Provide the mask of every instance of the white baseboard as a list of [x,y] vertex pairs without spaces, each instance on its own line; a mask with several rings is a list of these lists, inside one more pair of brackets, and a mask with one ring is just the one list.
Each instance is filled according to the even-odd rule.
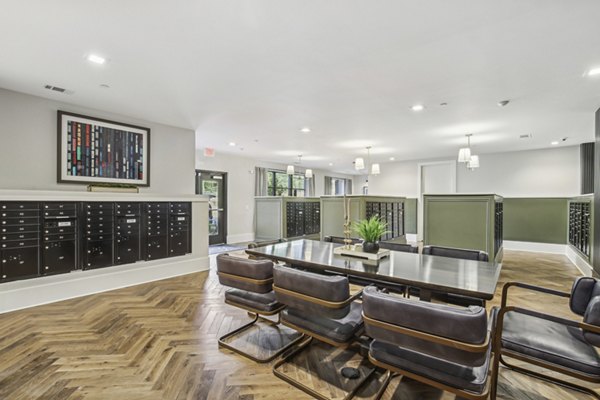
[[593,269],[583,257],[579,253],[569,246],[567,246],[566,255],[569,259],[581,272],[585,276],[592,276]]
[[558,254],[565,255],[580,271],[585,276],[592,276],[592,268],[588,262],[576,251],[568,245],[562,244],[552,244],[531,242],[509,241],[505,240],[503,243],[503,249],[508,250],[527,251],[534,252]]
[[560,254],[565,255],[568,246],[563,244],[551,244],[547,243],[529,242],[513,241],[503,240],[503,248],[506,250],[511,250],[524,251],[546,253]]
[[408,232],[405,236],[407,242],[415,243],[418,242],[418,235],[416,234],[408,234]]
[[242,233],[244,234],[227,235],[227,244],[250,242],[254,241],[255,237],[254,233]]
[[75,271],[70,273],[36,278],[27,280],[3,283],[0,293],[0,313],[8,312],[54,302],[107,291],[192,273],[209,270],[209,258],[189,255],[181,257],[122,265],[87,271]]

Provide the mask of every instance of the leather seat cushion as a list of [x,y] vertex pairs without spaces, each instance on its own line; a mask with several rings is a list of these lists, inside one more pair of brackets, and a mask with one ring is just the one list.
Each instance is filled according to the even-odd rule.
[[339,343],[346,343],[352,340],[354,336],[363,325],[362,316],[362,304],[354,302],[349,305],[349,311],[343,318],[337,319],[328,318],[321,315],[291,308],[284,309],[281,314],[282,321],[290,323],[302,329],[330,339]]
[[392,366],[436,381],[455,388],[466,390],[477,393],[482,393],[485,389],[490,361],[491,345],[486,358],[486,362],[477,367],[471,367],[445,361],[438,358],[383,342],[378,340],[373,340],[370,346],[370,356],[376,360]]
[[566,326],[561,324],[535,317],[515,312],[509,312],[504,315],[502,341],[502,346],[506,348],[538,359],[582,372],[600,377],[600,357],[597,353],[596,348],[588,343],[580,329]]
[[282,306],[281,304],[276,301],[274,292],[273,291],[266,293],[258,293],[237,289],[231,289],[225,292],[225,298],[228,302],[259,311],[267,312],[271,312]]

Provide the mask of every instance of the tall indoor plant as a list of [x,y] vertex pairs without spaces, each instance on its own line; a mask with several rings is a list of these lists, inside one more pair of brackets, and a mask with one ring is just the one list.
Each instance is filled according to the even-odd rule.
[[368,219],[362,220],[353,223],[352,226],[353,231],[363,240],[363,251],[370,253],[377,253],[379,249],[379,238],[390,231],[386,231],[387,224],[381,221],[378,215],[376,215]]

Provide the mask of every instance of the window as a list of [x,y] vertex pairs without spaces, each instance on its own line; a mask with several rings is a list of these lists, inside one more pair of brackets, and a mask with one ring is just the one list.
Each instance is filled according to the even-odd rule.
[[300,174],[294,175],[288,175],[284,171],[268,170],[267,185],[268,195],[273,196],[286,196],[305,197],[305,176]]
[[350,179],[330,177],[326,177],[326,185],[329,185],[327,192],[327,194],[336,195],[352,194],[352,183]]

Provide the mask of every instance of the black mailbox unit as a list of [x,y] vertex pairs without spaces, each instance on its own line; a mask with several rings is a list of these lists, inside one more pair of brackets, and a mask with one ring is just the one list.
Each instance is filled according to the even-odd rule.
[[99,201],[79,202],[67,202],[3,201],[0,205],[0,283],[15,280],[68,272],[78,269],[91,269],[183,255],[191,253],[191,202],[103,202]]
[[77,222],[78,212],[77,203],[73,202],[45,202],[42,208],[43,216],[43,232],[42,263],[41,274],[45,275],[68,272],[78,268],[77,258],[78,250],[78,235]]
[[83,269],[89,269],[100,268],[114,265],[114,250],[113,241],[114,235],[113,231],[114,227],[114,204],[110,202],[88,202],[90,203],[83,203],[82,219],[83,218],[82,265]]
[[152,202],[146,203],[145,224],[146,233],[145,260],[151,260],[165,258],[169,256],[168,242],[169,234],[169,202]]
[[0,207],[0,282],[26,278],[39,275],[39,239],[40,231],[39,202],[1,202]]
[[178,203],[170,203],[169,210],[169,256],[177,256],[186,254],[191,252],[191,202],[182,203],[176,202]]
[[115,264],[123,264],[132,263],[141,260],[141,222],[141,203],[133,202],[119,202],[115,204],[115,237],[116,241],[115,246]]

